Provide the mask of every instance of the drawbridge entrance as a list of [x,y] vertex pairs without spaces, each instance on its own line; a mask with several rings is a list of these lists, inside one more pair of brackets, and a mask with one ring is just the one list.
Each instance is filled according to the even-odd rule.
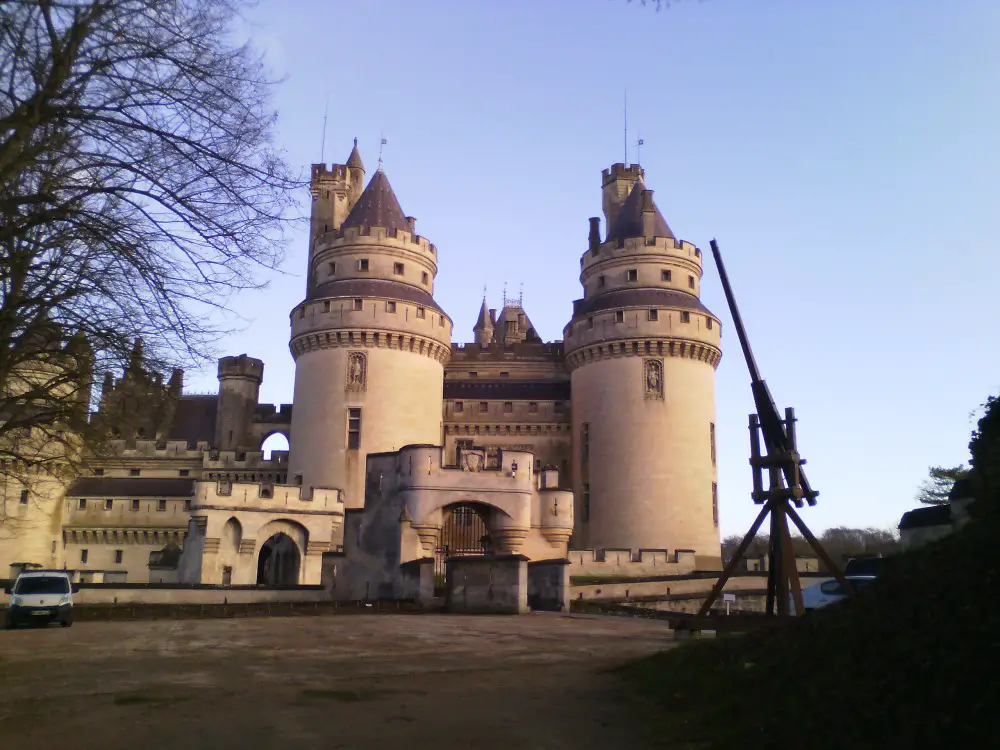
[[488,555],[492,553],[488,527],[484,519],[486,510],[475,504],[464,503],[445,507],[444,512],[444,521],[435,555],[434,579],[436,595],[443,595],[445,590],[446,564],[447,557]]

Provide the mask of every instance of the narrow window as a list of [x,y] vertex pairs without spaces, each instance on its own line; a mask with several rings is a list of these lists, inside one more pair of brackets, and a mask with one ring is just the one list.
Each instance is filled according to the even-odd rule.
[[347,449],[360,449],[361,424],[361,408],[348,408],[348,432]]
[[455,413],[464,413],[464,402],[460,401],[455,401],[453,409]]
[[299,313],[299,319],[304,319],[305,315],[305,307],[301,307],[298,311]]
[[594,319],[592,316],[587,318],[587,328],[589,329],[593,329],[594,325]]
[[637,269],[627,269],[627,281],[632,282],[637,281],[638,275]]
[[123,550],[114,550],[114,562],[117,564],[121,564],[123,561]]
[[95,468],[94,471],[94,475],[97,476],[103,476],[104,474],[104,469],[102,468]]
[[647,312],[647,317],[649,321],[658,321],[658,309],[649,309]]
[[505,372],[500,372],[500,377],[504,378],[509,377],[509,372],[503,371]]
[[333,277],[336,273],[336,263],[331,261],[328,265],[328,275]]
[[167,509],[167,501],[164,499],[159,499],[157,503],[157,512],[165,512]]
[[189,469],[180,469],[179,472],[179,476],[182,477],[187,477],[191,474]]
[[529,413],[533,414],[537,414],[539,410],[539,406],[537,402],[529,402]]
[[353,299],[353,311],[363,311],[363,299]]
[[107,499],[105,500],[104,509],[106,511],[112,511],[113,509],[113,499]]
[[80,563],[87,563],[88,559],[89,551],[88,549],[80,549]]
[[710,422],[710,444],[711,460],[713,465],[717,464],[716,463],[716,441],[715,424]]
[[446,316],[442,315],[438,317],[439,323],[439,327],[444,327],[445,325],[445,317]]
[[619,310],[615,312],[615,322],[620,323],[624,322],[624,311]]
[[719,523],[718,504],[717,483],[713,482],[712,485],[712,498],[713,520],[714,524],[717,528]]
[[690,323],[690,313],[688,312],[681,312],[681,322],[684,323]]
[[416,311],[416,317],[419,319],[424,319],[426,316],[426,309],[422,307],[418,307]]
[[363,258],[358,260],[358,270],[365,272],[369,271],[369,259]]
[[387,301],[386,305],[386,309],[388,313],[392,313],[392,314],[396,313],[397,309],[397,303],[394,301]]
[[133,477],[137,477],[140,476],[140,469],[130,469],[129,474],[129,476]]
[[690,289],[694,289],[695,287],[695,278],[693,275],[689,275],[688,281],[688,285]]
[[487,413],[488,411],[488,402],[484,401],[480,402],[479,403],[479,413]]
[[425,285],[429,284],[429,276],[428,272],[424,271],[426,272],[422,272],[422,283]]
[[478,372],[474,371],[470,371],[468,374],[469,377],[472,378],[478,377]]
[[394,275],[404,275],[404,264],[400,262],[394,262]]
[[20,492],[20,504],[24,505],[28,504],[29,498],[29,492],[26,488]]
[[706,318],[706,326],[709,331],[713,328],[713,320],[710,318]]
[[86,510],[87,506],[87,499],[85,498],[80,498],[78,502],[78,509],[81,510]]
[[589,522],[590,510],[590,484],[583,484],[582,520],[585,522]]
[[580,449],[581,455],[581,463],[584,465],[588,464],[589,460],[589,422],[584,422],[581,426],[581,445]]
[[188,512],[191,508],[191,502],[192,502],[190,498],[188,498],[184,500],[184,510]]
[[604,275],[600,275],[598,278],[598,286],[599,288],[603,288],[605,286],[606,280]]
[[503,410],[505,414],[512,414],[513,410],[513,402],[504,402]]
[[140,501],[137,499],[132,499],[130,502],[130,507],[131,511],[140,511]]
[[661,270],[661,281],[668,282],[672,281],[671,276],[672,275],[671,270]]

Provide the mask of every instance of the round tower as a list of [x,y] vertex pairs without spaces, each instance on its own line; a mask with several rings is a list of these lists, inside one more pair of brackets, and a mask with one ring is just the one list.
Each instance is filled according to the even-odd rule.
[[603,172],[603,203],[609,231],[601,243],[598,218],[590,219],[590,244],[580,263],[584,298],[574,302],[574,316],[563,332],[571,380],[576,510],[575,546],[593,548],[658,548],[691,550],[716,561],[720,554],[715,447],[714,374],[721,357],[720,322],[699,300],[702,265],[701,250],[675,238],[644,184],[644,174],[637,165],[616,164]]
[[219,392],[217,406],[215,447],[220,450],[257,449],[260,446],[250,444],[250,432],[259,396],[259,390],[263,377],[264,364],[261,360],[242,354],[238,356],[228,356],[220,359],[218,365]]
[[437,269],[436,247],[415,233],[415,219],[405,216],[383,171],[379,168],[339,229],[316,239],[310,263],[310,294],[291,313],[291,351],[296,363],[294,402],[290,442],[289,480],[306,486],[344,489],[346,507],[363,507],[367,454],[397,450],[408,444],[442,444],[443,367],[450,354],[452,322],[431,296]]

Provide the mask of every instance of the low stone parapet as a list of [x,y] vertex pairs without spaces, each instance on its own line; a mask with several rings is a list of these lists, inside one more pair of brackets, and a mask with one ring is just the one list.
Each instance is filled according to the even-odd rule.
[[588,549],[586,550],[571,550],[567,556],[570,563],[569,573],[571,577],[615,578],[686,575],[696,571],[696,557],[694,551],[684,550],[648,549]]
[[447,571],[446,607],[449,612],[456,613],[507,614],[521,614],[529,612],[528,599],[528,558],[521,555],[504,555],[500,556],[467,556],[450,558],[446,561]]

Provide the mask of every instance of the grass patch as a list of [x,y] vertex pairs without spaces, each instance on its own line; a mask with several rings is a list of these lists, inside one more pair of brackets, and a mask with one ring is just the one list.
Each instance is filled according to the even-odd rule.
[[795,745],[813,750],[1000,747],[1000,691],[995,664],[1000,664],[1000,574],[996,550],[1000,524],[984,518],[951,537],[898,556],[889,563],[881,579],[862,591],[855,600],[815,612],[785,628],[736,637],[702,641],[625,665],[621,674],[658,707],[653,718],[662,734],[689,748],[771,748]]

